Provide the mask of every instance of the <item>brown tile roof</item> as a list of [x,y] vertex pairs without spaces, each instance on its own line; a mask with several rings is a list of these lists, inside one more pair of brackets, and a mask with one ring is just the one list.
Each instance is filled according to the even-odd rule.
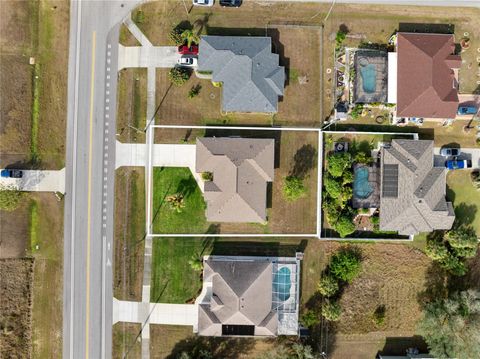
[[208,221],[217,222],[266,222],[266,196],[267,182],[273,181],[274,173],[274,139],[230,138],[206,137],[197,139],[196,150],[196,172],[213,172],[213,181],[205,182],[204,195],[207,205],[206,216]]
[[[380,199],[380,229],[387,231],[396,231],[400,234],[409,235],[441,229],[450,229],[455,218],[452,204],[445,199],[446,187],[446,170],[442,167],[433,167],[433,141],[423,140],[392,140],[391,147],[382,149],[381,170],[381,185],[383,189],[390,181],[390,188],[393,179],[395,190],[383,193]],[[388,165],[396,166],[399,170],[393,178],[389,178],[383,170]]]
[[402,117],[449,118],[455,118],[459,103],[456,82],[452,69],[458,69],[461,64],[461,57],[453,54],[455,47],[453,35],[435,34],[398,33],[397,46],[398,59],[397,76],[397,116]]

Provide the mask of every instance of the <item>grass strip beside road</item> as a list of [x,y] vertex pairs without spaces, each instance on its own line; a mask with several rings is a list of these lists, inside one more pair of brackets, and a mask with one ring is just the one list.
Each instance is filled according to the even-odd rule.
[[32,254],[36,252],[38,245],[39,247],[38,230],[39,224],[38,203],[34,200],[32,200],[30,206],[30,225],[29,229],[30,237],[30,250]]
[[31,121],[31,140],[30,153],[32,165],[38,163],[40,160],[38,152],[38,130],[39,126],[40,104],[40,70],[40,66],[37,62],[34,66],[32,83],[33,89],[32,114]]

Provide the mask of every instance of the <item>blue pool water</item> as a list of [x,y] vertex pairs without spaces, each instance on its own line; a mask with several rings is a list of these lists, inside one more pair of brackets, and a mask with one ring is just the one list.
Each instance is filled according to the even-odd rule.
[[291,281],[290,276],[291,273],[289,267],[281,267],[277,273],[275,273],[273,286],[274,286],[273,290],[276,292],[280,301],[286,301],[290,296]]
[[353,193],[355,197],[362,199],[368,198],[372,193],[373,189],[368,181],[369,172],[367,167],[360,167],[355,170],[353,189]]
[[374,64],[369,64],[364,66],[360,66],[360,71],[362,79],[363,89],[366,93],[374,93],[376,89],[376,69]]

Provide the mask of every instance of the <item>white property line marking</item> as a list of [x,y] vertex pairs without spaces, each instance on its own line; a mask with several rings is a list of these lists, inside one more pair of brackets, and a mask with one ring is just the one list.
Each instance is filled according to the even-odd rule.
[[321,236],[321,214],[322,196],[321,192],[322,184],[323,156],[323,133],[319,131],[318,136],[317,162],[317,236],[320,240]]
[[291,237],[313,237],[317,238],[317,233],[297,234],[240,234],[231,234],[233,233],[225,234],[218,234],[206,233],[200,234],[202,233],[196,234],[181,234],[178,233],[174,234],[149,234],[149,237],[155,238],[156,237],[280,237],[284,238]]

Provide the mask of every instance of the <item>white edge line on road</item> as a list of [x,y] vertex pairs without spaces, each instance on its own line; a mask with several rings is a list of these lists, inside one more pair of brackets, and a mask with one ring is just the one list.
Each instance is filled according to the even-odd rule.
[[73,118],[74,123],[73,130],[73,146],[72,185],[72,194],[71,192],[72,200],[71,235],[70,262],[71,260],[70,285],[70,322],[69,345],[69,357],[73,359],[73,333],[74,311],[74,304],[75,298],[74,294],[75,284],[74,280],[75,262],[74,246],[75,230],[75,202],[76,195],[75,191],[76,177],[76,153],[77,145],[78,101],[79,55],[81,31],[81,10],[82,6],[81,1],[76,2],[78,8],[77,15],[77,26],[76,49],[75,78],[75,84],[74,88],[75,94],[75,98]]

